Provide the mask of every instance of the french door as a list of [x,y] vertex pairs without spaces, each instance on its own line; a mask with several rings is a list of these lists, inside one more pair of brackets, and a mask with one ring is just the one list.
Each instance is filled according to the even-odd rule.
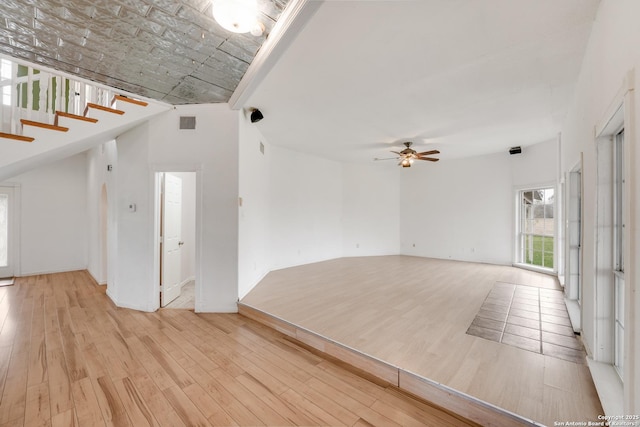
[[12,248],[12,242],[13,236],[11,225],[13,221],[14,203],[14,189],[11,187],[0,187],[0,278],[12,277],[14,273],[13,269]]

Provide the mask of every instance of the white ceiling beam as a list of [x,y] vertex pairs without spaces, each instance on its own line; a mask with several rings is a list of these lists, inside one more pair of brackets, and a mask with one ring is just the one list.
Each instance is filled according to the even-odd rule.
[[229,100],[230,107],[234,110],[243,108],[248,99],[298,34],[306,25],[325,0],[291,0],[280,17],[248,68]]

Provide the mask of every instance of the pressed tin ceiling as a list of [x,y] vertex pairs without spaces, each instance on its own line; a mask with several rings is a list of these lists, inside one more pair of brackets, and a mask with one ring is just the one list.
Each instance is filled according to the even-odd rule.
[[211,0],[0,0],[0,53],[59,70],[126,91],[173,104],[185,104],[227,102],[287,4],[290,0],[258,0],[260,13],[258,19],[265,27],[264,35],[257,37],[248,34],[237,34],[226,31],[213,20],[211,13]]

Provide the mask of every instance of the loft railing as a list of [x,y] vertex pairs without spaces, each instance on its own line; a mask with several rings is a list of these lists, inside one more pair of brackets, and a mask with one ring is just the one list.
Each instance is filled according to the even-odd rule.
[[108,107],[115,95],[121,95],[128,96],[128,94],[100,84],[72,76],[63,72],[51,70],[41,66],[35,66],[24,61],[0,55],[0,89],[1,93],[0,118],[0,132],[22,135],[22,129],[20,120],[24,119],[52,124],[57,111],[78,115],[83,115],[87,102]]

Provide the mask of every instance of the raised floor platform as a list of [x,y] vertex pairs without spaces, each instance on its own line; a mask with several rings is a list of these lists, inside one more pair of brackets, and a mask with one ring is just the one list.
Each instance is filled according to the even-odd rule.
[[553,425],[557,421],[596,421],[602,410],[586,363],[577,363],[470,335],[466,333],[496,282],[547,289],[559,289],[555,277],[511,267],[401,256],[336,259],[272,272],[239,303],[240,313],[266,324],[308,345],[342,360],[483,425]]

